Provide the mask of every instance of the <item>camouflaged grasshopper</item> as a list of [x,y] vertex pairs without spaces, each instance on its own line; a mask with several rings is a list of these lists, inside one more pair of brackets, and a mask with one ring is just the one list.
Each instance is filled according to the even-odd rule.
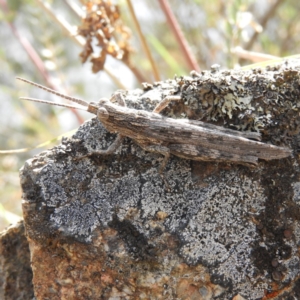
[[[258,159],[269,160],[285,158],[291,155],[291,149],[260,142],[260,134],[256,132],[241,132],[210,124],[204,122],[185,119],[175,119],[162,116],[158,113],[171,101],[180,99],[180,96],[169,96],[162,100],[152,112],[127,108],[121,93],[114,94],[113,102],[107,99],[101,99],[98,103],[88,102],[62,94],[38,84],[21,78],[16,78],[38,87],[58,96],[81,105],[81,107],[65,104],[59,104],[43,100],[25,97],[19,98],[26,100],[77,109],[85,110],[96,115],[98,119],[109,132],[118,134],[116,140],[105,150],[100,150],[91,152],[81,158],[93,155],[105,155],[114,153],[121,144],[123,137],[129,137],[146,151],[156,152],[164,155],[164,159],[160,169],[160,174],[164,169],[171,154],[181,158],[199,161],[219,161],[254,166],[258,164]],[[113,103],[118,101],[118,105]]]

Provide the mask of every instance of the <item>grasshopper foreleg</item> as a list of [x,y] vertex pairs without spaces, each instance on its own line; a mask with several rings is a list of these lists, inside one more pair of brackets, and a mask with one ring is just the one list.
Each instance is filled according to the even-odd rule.
[[89,157],[93,155],[107,155],[114,154],[116,150],[120,147],[122,142],[124,138],[122,135],[118,134],[118,135],[114,141],[108,148],[104,150],[100,150],[92,151],[85,155],[78,157],[75,158],[75,160],[79,160],[84,158]]

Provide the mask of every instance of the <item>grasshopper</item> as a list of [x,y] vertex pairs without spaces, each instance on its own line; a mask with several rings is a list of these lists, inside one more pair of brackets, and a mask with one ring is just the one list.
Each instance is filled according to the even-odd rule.
[[93,155],[105,155],[114,153],[121,144],[124,137],[129,137],[142,148],[147,151],[159,153],[163,155],[164,159],[158,172],[162,173],[166,165],[171,154],[181,158],[199,161],[218,161],[253,166],[257,165],[259,159],[267,160],[280,159],[290,156],[292,153],[291,149],[260,142],[261,137],[259,132],[241,132],[210,124],[204,122],[186,119],[175,119],[162,116],[158,113],[171,101],[181,100],[180,96],[168,96],[161,101],[152,112],[142,110],[138,110],[126,107],[125,101],[121,93],[116,93],[112,99],[101,99],[98,103],[92,102],[89,103],[81,99],[68,96],[33,82],[20,78],[16,78],[78,104],[82,106],[54,103],[49,101],[26,97],[21,97],[20,99],[77,109],[84,110],[96,115],[98,119],[109,132],[118,134],[116,140],[105,150],[94,151],[80,157],[81,158]]

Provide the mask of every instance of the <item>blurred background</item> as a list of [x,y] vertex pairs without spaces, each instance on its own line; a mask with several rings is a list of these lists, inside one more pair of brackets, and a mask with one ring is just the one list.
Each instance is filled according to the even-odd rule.
[[[64,101],[37,88],[15,79],[16,76],[23,77],[72,96],[91,101],[95,101],[102,97],[109,97],[115,90],[140,88],[142,82],[151,82],[172,78],[176,75],[187,75],[193,69],[198,71],[209,68],[213,64],[217,63],[223,68],[234,68],[264,61],[298,54],[300,42],[300,2],[296,0],[221,0],[217,1],[189,0],[90,1],[70,0],[0,0],[0,63],[1,67],[0,82],[0,230],[22,218],[21,203],[21,193],[18,172],[26,160],[59,142],[61,135],[67,136],[83,122],[93,116],[84,112],[61,108],[19,100],[19,97],[26,96],[60,102]],[[30,147],[31,151],[17,150]],[[44,147],[37,146],[46,142]]]

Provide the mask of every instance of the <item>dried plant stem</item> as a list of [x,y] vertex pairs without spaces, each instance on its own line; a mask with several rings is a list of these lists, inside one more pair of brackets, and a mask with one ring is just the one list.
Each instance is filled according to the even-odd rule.
[[141,30],[141,28],[136,16],[132,5],[131,0],[127,0],[127,4],[129,9],[136,28],[144,50],[146,55],[147,56],[152,68],[154,77],[156,81],[160,81],[160,77],[158,69],[155,63],[149,48],[145,38]]
[[181,29],[179,24],[176,19],[171,9],[168,1],[166,0],[159,0],[159,2],[166,16],[168,22],[176,38],[176,39],[182,50],[182,52],[187,62],[190,69],[195,70],[199,72],[200,68],[192,52],[191,51],[187,41]]
[[[277,0],[274,4],[270,6],[270,8],[264,16],[260,21],[260,25],[264,28],[269,20],[274,14],[278,8],[284,1],[285,0]],[[259,32],[255,31],[255,32],[249,41],[244,47],[245,50],[250,50],[253,46],[259,34]]]
[[244,50],[243,48],[239,47],[235,47],[235,48],[231,50],[231,53],[235,54],[236,56],[240,58],[249,60],[253,62],[260,62],[270,60],[278,59],[279,57],[267,54],[250,51]]
[[69,7],[70,11],[72,11],[75,16],[79,18],[82,18],[83,14],[81,7],[78,6],[80,5],[77,5],[74,1],[64,0],[62,1]]

